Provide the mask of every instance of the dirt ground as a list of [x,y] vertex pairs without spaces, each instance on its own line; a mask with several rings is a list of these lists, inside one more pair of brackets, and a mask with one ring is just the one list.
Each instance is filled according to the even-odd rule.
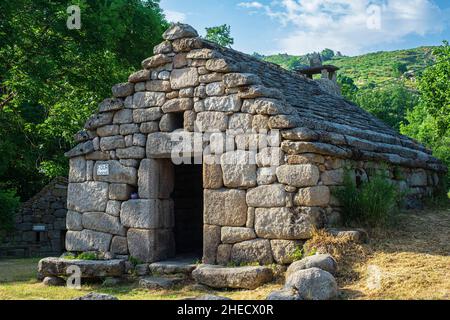
[[[339,299],[389,299],[415,299],[441,299],[450,300],[450,204],[438,208],[401,213],[395,226],[381,230],[371,230],[369,243],[357,244],[331,238],[321,234],[311,241],[311,245],[316,246],[321,251],[328,251],[337,258],[339,267],[337,278],[340,290]],[[138,300],[179,299],[203,295],[205,292],[190,282],[170,290],[150,291],[138,288],[135,284],[125,284],[112,287],[105,287],[100,284],[83,285],[82,290],[75,290],[62,287],[46,287],[36,280],[37,257],[32,259],[20,259],[0,260],[0,299],[50,299],[54,300],[69,299],[94,291],[112,294],[123,300]],[[281,288],[282,284],[272,283],[255,290],[211,291],[207,293],[225,296],[238,300],[265,299],[269,292]]]

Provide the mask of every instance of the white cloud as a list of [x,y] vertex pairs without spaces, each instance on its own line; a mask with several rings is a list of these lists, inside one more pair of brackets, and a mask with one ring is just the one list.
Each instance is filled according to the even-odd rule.
[[238,3],[239,8],[240,7],[247,8],[259,9],[264,8],[264,5],[259,2],[255,1],[251,2],[244,2]]
[[185,13],[176,11],[166,10],[164,12],[167,20],[170,22],[183,22],[186,20],[187,16]]
[[279,22],[286,30],[287,35],[278,41],[279,51],[295,54],[300,54],[329,48],[341,51],[346,54],[358,54],[364,52],[370,47],[400,41],[409,35],[414,34],[423,36],[431,33],[442,32],[446,23],[446,14],[430,0],[380,0],[376,1],[364,0],[275,0],[269,5],[263,5],[258,8],[251,6],[252,2],[240,3],[240,7],[258,9],[263,13]]

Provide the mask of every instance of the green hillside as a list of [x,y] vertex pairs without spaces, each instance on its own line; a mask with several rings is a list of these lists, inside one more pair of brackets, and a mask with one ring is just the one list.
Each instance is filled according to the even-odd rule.
[[[336,65],[342,69],[338,73],[343,76],[347,76],[353,79],[356,85],[361,88],[371,84],[378,84],[388,82],[395,79],[400,79],[405,72],[413,71],[413,74],[417,75],[417,71],[422,71],[425,67],[433,62],[432,51],[433,47],[420,47],[414,49],[402,50],[387,52],[377,52],[354,57],[342,56],[335,56],[330,59],[325,59],[324,63]],[[277,64],[287,69],[292,70],[296,68],[309,65],[307,56],[295,56],[284,54],[268,56],[261,57],[266,61]]]

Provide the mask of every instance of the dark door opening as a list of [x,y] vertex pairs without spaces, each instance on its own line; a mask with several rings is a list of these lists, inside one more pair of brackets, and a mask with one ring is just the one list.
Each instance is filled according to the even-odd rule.
[[175,221],[175,227],[174,231],[175,235],[176,254],[195,254],[201,257],[203,248],[203,193],[202,170],[202,165],[184,165],[175,166],[175,187],[171,197],[174,201]]

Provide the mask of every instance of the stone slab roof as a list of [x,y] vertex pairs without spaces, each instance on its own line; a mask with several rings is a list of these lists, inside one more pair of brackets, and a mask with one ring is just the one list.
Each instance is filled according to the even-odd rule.
[[308,134],[311,139],[302,139],[302,141],[308,140],[334,146],[341,149],[344,156],[353,159],[382,161],[410,167],[421,167],[438,171],[447,171],[446,167],[437,159],[432,156],[432,151],[426,148],[418,142],[410,138],[400,134],[377,118],[353,103],[322,90],[316,81],[305,78],[298,74],[284,69],[277,65],[263,61],[249,55],[202,40],[205,47],[219,52],[229,64],[234,63],[236,71],[257,74],[265,87],[277,89],[289,107],[288,117],[294,127],[312,130]]

